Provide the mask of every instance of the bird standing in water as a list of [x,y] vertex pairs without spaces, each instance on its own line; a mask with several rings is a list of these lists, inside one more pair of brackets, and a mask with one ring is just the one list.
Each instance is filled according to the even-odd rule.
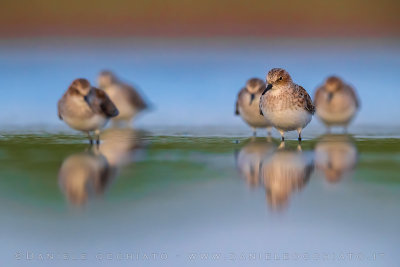
[[66,92],[58,102],[58,115],[60,119],[64,121],[72,128],[87,133],[91,144],[93,144],[93,140],[91,134],[93,131],[96,136],[96,141],[99,145],[99,138],[100,130],[105,126],[109,119],[118,115],[118,110],[111,100],[109,98],[105,92],[99,89],[92,87],[88,80],[80,78],[73,81]]
[[108,71],[102,71],[99,75],[98,80],[98,84],[100,88],[106,92],[119,111],[119,115],[112,118],[113,126],[119,126],[120,124],[124,124],[124,126],[129,126],[132,120],[141,112],[147,109],[148,105],[140,94],[131,86],[120,81],[112,72]]
[[339,77],[332,76],[327,78],[324,84],[317,89],[314,98],[314,104],[316,108],[316,114],[327,127],[329,132],[331,126],[343,126],[346,131],[348,125],[354,117],[360,105],[355,90],[349,85],[343,82]]
[[268,73],[266,79],[268,85],[262,94],[260,101],[260,107],[259,111],[281,134],[282,141],[284,141],[284,132],[296,130],[298,133],[298,139],[300,142],[302,138],[301,135],[302,129],[306,127],[310,122],[315,111],[315,108],[307,91],[299,85],[295,84],[287,71],[280,68],[273,68]]
[[253,128],[253,134],[255,137],[257,128],[267,128],[269,136],[272,124],[266,120],[266,118],[259,114],[259,106],[261,94],[265,90],[266,86],[264,82],[260,79],[256,78],[252,78],[247,81],[246,85],[238,94],[236,104],[235,115],[240,115],[242,118],[249,126]]

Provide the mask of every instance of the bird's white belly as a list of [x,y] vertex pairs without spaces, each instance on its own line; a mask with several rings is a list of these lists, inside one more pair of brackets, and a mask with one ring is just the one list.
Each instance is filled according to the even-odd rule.
[[317,108],[317,113],[318,117],[320,117],[322,121],[329,125],[344,125],[348,124],[355,114],[356,110],[355,106],[352,106],[348,108],[343,110],[337,111],[332,111],[328,110],[323,107],[321,107]]
[[271,125],[265,117],[260,114],[258,106],[257,108],[250,109],[250,107],[248,108],[241,108],[240,106],[239,111],[242,118],[246,123],[252,127],[260,128],[261,127],[267,127],[271,126]]
[[328,101],[326,93],[318,99],[318,104],[316,108],[316,112],[318,116],[325,124],[330,125],[347,125],[351,120],[354,116],[357,110],[355,99],[350,95],[343,92],[341,93],[336,93],[330,101]]
[[239,113],[242,118],[249,126],[257,128],[266,127],[270,127],[271,125],[264,116],[260,114],[260,107],[259,109],[260,98],[257,94],[252,102],[251,99],[251,95],[249,94],[245,94],[239,101]]
[[86,118],[73,117],[69,116],[64,116],[64,121],[72,128],[82,131],[94,131],[100,129],[104,127],[108,120],[106,117],[97,114]]
[[312,119],[312,115],[308,112],[303,110],[289,109],[277,111],[269,111],[264,114],[273,125],[273,126],[279,130],[290,131],[304,128]]

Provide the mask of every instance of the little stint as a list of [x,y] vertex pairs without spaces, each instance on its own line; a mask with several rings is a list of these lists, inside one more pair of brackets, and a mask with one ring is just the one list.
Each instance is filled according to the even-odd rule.
[[252,78],[247,81],[246,85],[238,94],[236,104],[235,114],[240,115],[245,122],[251,127],[253,128],[253,134],[255,137],[257,128],[267,128],[268,134],[269,136],[272,124],[264,117],[259,113],[259,108],[260,98],[262,93],[266,87],[264,82],[260,79],[256,78]]
[[99,139],[100,129],[103,128],[109,119],[118,115],[118,110],[104,91],[91,86],[88,80],[82,78],[74,80],[60,100],[58,102],[58,115],[60,119],[65,121],[71,128],[87,133],[91,144],[93,144],[93,140],[90,133],[94,132],[97,137],[96,140],[99,145]]
[[298,140],[301,141],[301,135],[302,129],[306,127],[311,120],[315,110],[310,97],[304,88],[294,83],[286,70],[278,68],[274,68],[269,71],[266,78],[268,84],[261,97],[260,102],[260,108],[259,112],[265,116],[280,133],[283,141],[284,141],[284,133],[287,131],[297,130],[298,134]]
[[343,126],[346,132],[348,125],[354,117],[359,107],[359,101],[354,89],[349,85],[343,82],[339,77],[332,76],[327,78],[324,84],[317,89],[314,98],[314,104],[316,108],[316,113],[319,118],[327,127],[329,132],[331,126]]
[[115,126],[121,123],[125,123],[125,126],[130,125],[130,123],[135,117],[138,114],[142,111],[148,108],[148,106],[142,97],[133,87],[122,82],[110,71],[102,71],[99,75],[98,79],[98,83],[99,87],[105,91],[116,106],[119,111],[119,115],[113,118],[112,121]]

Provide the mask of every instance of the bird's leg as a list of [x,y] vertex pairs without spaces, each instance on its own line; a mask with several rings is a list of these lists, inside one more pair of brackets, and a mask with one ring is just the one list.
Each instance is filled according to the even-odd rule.
[[256,128],[254,127],[252,127],[253,132],[253,136],[256,137]]
[[89,141],[91,147],[93,144],[93,140],[91,134],[90,136],[90,132],[87,132],[87,134]]
[[267,127],[267,137],[266,137],[268,142],[271,142],[272,140],[271,127]]
[[281,135],[281,140],[283,143],[285,139],[284,136],[284,131],[280,130],[279,131]]
[[348,129],[346,124],[344,127],[344,134],[347,134],[348,133]]
[[298,130],[297,128],[298,136],[298,141],[301,142],[302,140],[301,133],[302,129],[300,127]]
[[100,131],[98,130],[95,131],[96,139],[96,145],[99,146],[100,142]]
[[266,130],[267,128],[267,136],[270,137],[271,137],[271,127],[267,127]]

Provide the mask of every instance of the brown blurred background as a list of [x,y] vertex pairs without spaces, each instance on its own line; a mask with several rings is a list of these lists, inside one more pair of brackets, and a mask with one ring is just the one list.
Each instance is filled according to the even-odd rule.
[[261,0],[244,1],[226,0],[181,1],[177,0],[116,1],[100,0],[95,1],[45,0],[2,0],[0,12],[0,34],[1,38],[31,36],[169,36],[241,36],[246,35],[267,37],[272,36],[344,36],[361,37],[365,36],[378,37],[398,37],[400,33],[400,1],[392,0],[371,1],[359,0],[341,0],[327,1],[317,0],[295,1],[285,0],[281,1]]

